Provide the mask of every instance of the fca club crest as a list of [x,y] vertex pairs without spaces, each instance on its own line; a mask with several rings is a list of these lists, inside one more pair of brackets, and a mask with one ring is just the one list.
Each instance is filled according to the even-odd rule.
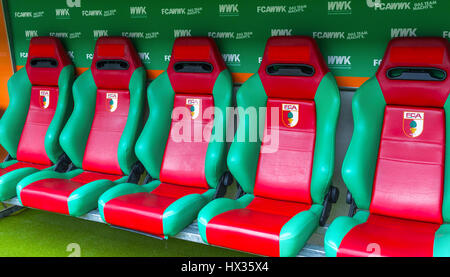
[[423,131],[424,123],[424,112],[404,112],[403,115],[403,131],[407,137],[417,137],[421,135]]
[[107,108],[110,112],[114,112],[117,108],[118,102],[118,93],[107,93],[106,96],[106,104]]
[[44,109],[45,109],[49,106],[50,100],[50,91],[46,90],[40,90],[40,107]]
[[192,119],[196,119],[200,113],[201,99],[195,99],[190,98],[186,99],[186,107],[189,109],[191,116]]
[[282,121],[285,126],[290,128],[294,127],[298,124],[299,116],[299,105],[297,104],[282,104]]

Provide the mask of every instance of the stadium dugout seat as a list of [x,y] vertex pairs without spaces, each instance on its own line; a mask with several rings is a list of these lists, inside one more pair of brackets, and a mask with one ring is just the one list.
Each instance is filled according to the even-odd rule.
[[[176,39],[173,46],[171,58],[167,71],[156,78],[150,85],[147,92],[150,109],[148,120],[136,145],[136,154],[152,178],[159,179],[139,185],[126,183],[115,187],[104,193],[99,200],[99,210],[104,221],[112,225],[130,229],[162,238],[175,235],[194,221],[200,209],[215,197],[223,195],[225,186],[231,185],[232,178],[226,168],[226,155],[227,151],[226,138],[226,108],[232,106],[232,81],[231,76],[214,41],[205,37],[186,37]],[[179,130],[182,124],[184,130]]]
[[[352,105],[354,121],[354,130],[351,142],[344,161],[342,171],[343,179],[349,190],[348,203],[352,203],[350,216],[339,217],[332,222],[325,236],[325,249],[328,256],[450,256],[450,182],[450,163],[446,162],[450,149],[450,117],[449,106],[450,80],[448,76],[450,68],[450,48],[447,40],[440,38],[396,38],[389,43],[382,62],[375,76],[364,83],[354,95]],[[355,208],[359,209],[354,215]]]
[[[330,211],[331,202],[335,202],[339,191],[330,185],[334,167],[334,156],[335,134],[340,105],[340,98],[338,88],[334,78],[328,69],[314,40],[308,37],[293,36],[291,37],[272,37],[267,42],[263,58],[258,72],[242,85],[237,94],[237,106],[244,109],[239,110],[239,125],[227,159],[229,169],[245,194],[236,200],[223,198],[212,201],[201,210],[198,217],[199,232],[205,243],[268,256],[296,256],[320,223],[323,224]],[[251,108],[267,108],[267,113],[258,115],[250,112]],[[253,139],[250,134],[262,134],[260,127],[265,129],[263,140]]]
[[60,136],[60,144],[72,162],[72,166],[64,173],[40,171],[21,180],[17,186],[17,194],[19,199],[24,206],[75,216],[80,216],[96,208],[98,199],[103,192],[117,184],[139,178],[139,164],[133,150],[136,141],[143,124],[143,110],[145,98],[146,72],[130,40],[123,37],[101,37],[97,41],[91,67],[76,79],[73,86],[74,110]]
[[73,108],[73,104],[71,92],[74,75],[74,67],[63,46],[57,38],[51,37],[33,37],[30,42],[27,61],[25,66],[14,74],[8,81],[9,105],[0,122],[0,142],[8,154],[4,162],[0,164],[0,201],[7,200],[16,196],[16,186],[21,179],[31,174],[42,170],[49,171],[53,170],[62,171],[66,169],[68,162],[58,140],[62,129]]

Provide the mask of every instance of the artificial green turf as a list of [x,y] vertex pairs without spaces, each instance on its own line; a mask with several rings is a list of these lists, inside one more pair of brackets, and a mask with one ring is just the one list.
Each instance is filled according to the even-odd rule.
[[164,241],[127,231],[112,228],[104,224],[52,213],[30,209],[5,218],[0,219],[0,256],[29,257],[65,257],[70,255],[73,251],[67,251],[67,247],[72,243],[78,244],[80,248],[80,256],[85,257],[110,257],[114,256],[127,257],[221,257],[249,256],[249,254],[191,242],[170,238]]

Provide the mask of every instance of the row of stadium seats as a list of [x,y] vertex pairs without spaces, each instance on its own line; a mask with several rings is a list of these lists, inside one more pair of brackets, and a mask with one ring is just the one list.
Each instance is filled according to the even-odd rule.
[[[259,70],[240,87],[236,95],[239,121],[233,143],[227,148],[230,118],[227,113],[233,105],[233,86],[231,76],[214,41],[204,37],[184,37],[175,40],[168,69],[147,86],[146,71],[130,40],[123,37],[102,37],[97,40],[91,67],[75,79],[73,66],[60,41],[53,37],[36,37],[31,39],[26,66],[15,73],[8,82],[10,103],[0,122],[0,143],[9,154],[0,167],[0,202],[16,197],[23,206],[79,217],[98,208],[102,220],[111,225],[143,232],[163,238],[176,235],[196,219],[201,237],[205,243],[268,256],[296,256],[320,224],[324,225],[340,192],[331,183],[334,170],[335,137],[340,107],[339,90],[314,40],[308,36],[270,37],[267,43]],[[366,256],[374,254],[385,256],[450,256],[450,180],[450,163],[445,163],[448,138],[450,81],[447,75],[450,69],[449,44],[447,40],[436,38],[399,38],[391,41],[376,75],[359,88],[353,99],[354,132],[342,169],[342,176],[348,188],[347,201],[351,208],[349,216],[336,218],[329,227],[325,236],[326,256]],[[225,191],[235,180],[238,187],[236,199],[224,198]]]

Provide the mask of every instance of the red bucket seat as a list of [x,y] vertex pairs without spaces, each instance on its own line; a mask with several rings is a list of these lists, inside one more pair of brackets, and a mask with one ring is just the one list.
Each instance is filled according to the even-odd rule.
[[39,172],[24,179],[17,185],[17,195],[24,206],[77,216],[82,215],[97,207],[98,197],[105,191],[115,185],[127,181],[137,160],[133,150],[140,130],[142,126],[146,73],[137,53],[129,39],[122,37],[102,37],[97,40],[93,60],[90,69],[78,77],[74,84],[73,90],[74,100],[74,110],[61,134],[60,141],[61,145],[76,168],[63,173],[51,172]]
[[214,41],[204,37],[186,37],[175,40],[168,69],[150,84],[148,91],[148,100],[150,108],[149,118],[136,146],[136,154],[151,176],[160,179],[143,185],[123,184],[113,188],[104,193],[99,200],[99,210],[102,217],[109,224],[136,230],[160,237],[174,236],[193,221],[201,208],[219,194],[224,184],[229,185],[232,180],[226,173],[226,129],[227,125],[226,110],[232,103],[232,81],[231,76]]
[[[238,130],[228,156],[228,167],[246,194],[236,200],[228,199],[218,199],[211,202],[200,211],[198,218],[199,230],[202,238],[206,243],[269,256],[295,256],[303,246],[329,211],[330,194],[326,195],[330,186],[334,168],[334,151],[335,133],[340,104],[339,92],[334,78],[328,69],[314,40],[308,37],[293,36],[291,37],[273,37],[268,40],[259,71],[241,86],[237,94],[237,103],[240,109]],[[264,139],[252,139],[251,134],[261,134],[260,130],[264,126]],[[256,116],[259,108],[267,108],[266,112]],[[258,127],[259,122],[266,123]]]
[[353,98],[354,133],[343,164],[342,174],[356,207],[360,209],[353,217],[340,217],[333,221],[326,234],[325,247],[327,256],[450,256],[450,224],[444,224],[450,221],[450,164],[445,161],[449,151],[450,127],[449,108],[450,78],[446,75],[450,72],[449,43],[443,38],[399,38],[391,41],[376,75],[360,87]]
[[16,185],[23,178],[42,169],[50,169],[65,170],[65,168],[55,165],[59,161],[62,166],[65,156],[59,142],[59,136],[73,108],[72,93],[72,86],[74,75],[74,68],[62,44],[56,37],[33,37],[30,42],[26,66],[15,73],[8,82],[8,88],[10,103],[0,122],[0,143],[9,154],[5,161],[0,164],[0,201],[9,199],[16,196]]

